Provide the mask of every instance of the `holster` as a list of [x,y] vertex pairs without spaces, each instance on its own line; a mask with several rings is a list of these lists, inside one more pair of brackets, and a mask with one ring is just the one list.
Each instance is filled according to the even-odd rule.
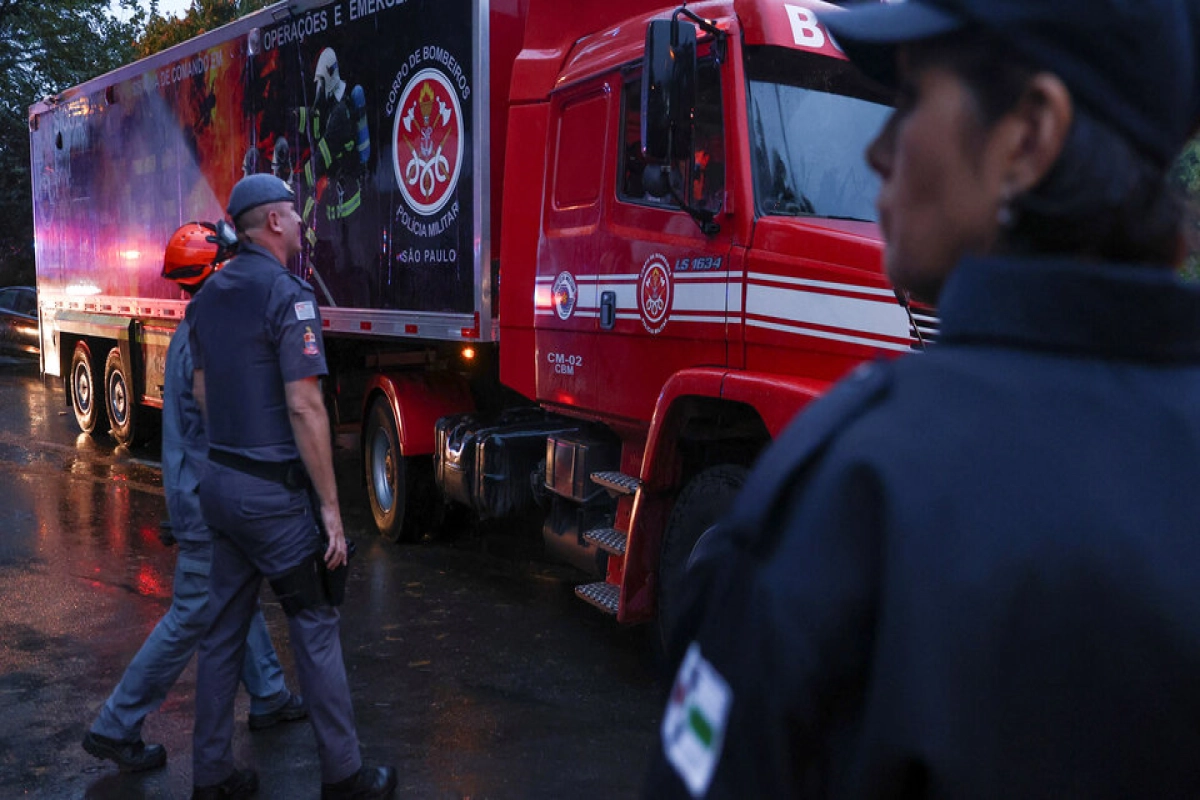
[[321,545],[318,560],[318,569],[321,583],[329,605],[336,607],[343,604],[350,560],[357,550],[355,544],[351,539],[346,540],[347,551],[346,562],[338,568],[330,570],[325,563],[323,556],[329,545],[329,539],[320,512],[320,505],[314,488],[309,484],[309,492],[312,510],[320,535]]
[[345,590],[348,574],[349,557],[353,552],[353,542],[347,540],[347,562],[336,569],[330,570],[322,557],[319,561],[320,577],[325,595],[330,605],[335,607],[341,605],[344,600]]
[[286,615],[292,617],[304,610],[315,609],[327,604],[326,593],[323,577],[325,570],[322,550],[309,556],[294,568],[269,581]]

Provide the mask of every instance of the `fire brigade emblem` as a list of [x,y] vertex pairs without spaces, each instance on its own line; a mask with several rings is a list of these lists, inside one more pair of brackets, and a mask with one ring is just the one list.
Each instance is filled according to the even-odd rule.
[[311,327],[306,326],[303,338],[303,354],[307,356],[315,356],[319,355],[316,336]]
[[398,184],[405,199],[414,212],[423,215],[433,215],[442,209],[454,193],[461,170],[465,140],[461,107],[455,89],[441,71],[428,67],[416,73],[405,87],[396,109],[393,138],[393,166]]
[[562,271],[556,278],[552,287],[553,302],[555,310],[559,318],[565,321],[571,317],[576,305],[578,294],[577,284],[572,274],[567,271]]
[[666,325],[671,307],[672,293],[671,273],[666,258],[660,254],[653,254],[646,261],[640,273],[638,284],[638,301],[642,322],[647,331],[652,334],[658,334]]

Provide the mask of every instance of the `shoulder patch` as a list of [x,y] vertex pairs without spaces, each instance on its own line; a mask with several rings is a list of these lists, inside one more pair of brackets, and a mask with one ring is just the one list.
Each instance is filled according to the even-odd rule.
[[294,312],[297,320],[302,321],[315,319],[315,305],[313,301],[306,300],[294,303]]
[[692,797],[699,798],[707,793],[721,756],[733,693],[727,681],[702,655],[698,643],[692,642],[676,675],[661,725],[660,732],[665,756],[684,783]]
[[303,343],[303,347],[302,352],[304,356],[315,357],[320,355],[320,351],[317,344],[317,338],[311,327],[306,326],[302,339]]

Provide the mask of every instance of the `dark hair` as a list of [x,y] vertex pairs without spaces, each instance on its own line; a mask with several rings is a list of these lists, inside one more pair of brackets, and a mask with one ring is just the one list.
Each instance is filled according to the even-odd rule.
[[[1111,261],[1175,265],[1180,255],[1183,203],[1169,180],[1169,170],[1157,164],[1077,101],[1070,131],[1057,162],[1038,185],[1011,201],[1012,222],[1003,229],[1000,247],[1012,253],[1082,255]],[[1038,68],[1013,52],[1013,48],[977,31],[931,41],[928,47],[914,48],[913,57],[921,64],[941,64],[962,78],[972,94],[985,129],[1017,105]]]

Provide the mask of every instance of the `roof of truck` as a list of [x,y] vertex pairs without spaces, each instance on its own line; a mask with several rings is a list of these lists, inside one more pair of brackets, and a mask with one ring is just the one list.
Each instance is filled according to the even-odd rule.
[[[606,26],[574,41],[571,30],[561,29],[555,34],[548,30],[527,37],[515,71],[511,99],[517,101],[542,99],[551,91],[571,84],[601,69],[639,61],[644,47],[646,26],[651,19],[669,19],[680,6],[647,3],[643,0],[608,9]],[[687,5],[688,10],[726,30],[738,30],[748,45],[771,45],[817,52],[830,57],[846,58],[817,20],[816,12],[834,8],[831,4],[815,0],[713,0]],[[539,31],[539,3],[534,0],[530,13],[530,31]],[[611,24],[622,11],[635,11],[636,6],[642,7],[617,24]]]

